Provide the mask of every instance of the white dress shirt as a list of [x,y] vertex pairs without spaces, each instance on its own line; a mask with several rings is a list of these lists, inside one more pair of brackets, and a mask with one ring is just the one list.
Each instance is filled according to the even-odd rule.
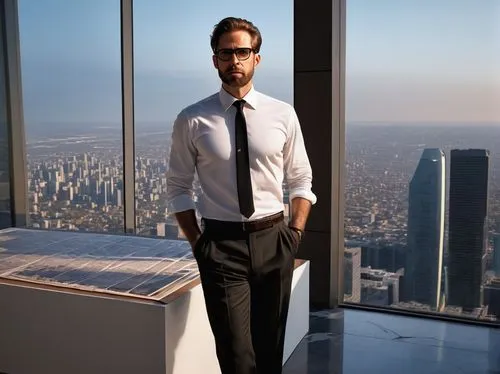
[[237,192],[235,148],[235,122],[236,108],[232,105],[237,99],[221,88],[219,92],[182,110],[174,122],[167,178],[167,207],[169,214],[188,210],[195,209],[193,186],[194,175],[196,170],[202,191],[198,199],[197,207],[202,217],[225,221],[244,221],[258,219],[284,210],[283,197],[283,179],[287,181],[290,201],[297,196],[308,199],[312,204],[316,204],[316,195],[311,191],[312,183],[312,172],[306,151],[300,126],[295,110],[291,105],[257,92],[253,87],[244,98],[246,102],[243,110],[247,126],[250,167],[255,213],[248,219],[240,213]]

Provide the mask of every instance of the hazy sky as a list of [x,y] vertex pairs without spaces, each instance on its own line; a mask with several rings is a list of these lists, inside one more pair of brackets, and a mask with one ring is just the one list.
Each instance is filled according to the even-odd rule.
[[[346,105],[348,121],[500,121],[500,0],[347,0],[347,88]],[[203,0],[168,1],[164,0],[135,0],[134,10],[136,123],[169,121],[185,106],[218,90],[220,84],[215,70],[212,66],[209,39],[213,24],[230,15],[243,17],[253,21],[263,33],[262,62],[256,73],[255,84],[257,89],[287,101],[292,102],[293,76],[293,0],[254,0],[243,7],[230,0],[207,1]],[[121,120],[120,73],[120,0],[19,0],[20,32],[25,115],[27,126],[49,122],[102,122],[117,123]]]

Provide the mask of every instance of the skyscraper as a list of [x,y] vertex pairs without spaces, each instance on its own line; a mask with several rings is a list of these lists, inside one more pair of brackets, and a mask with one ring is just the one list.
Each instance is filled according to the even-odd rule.
[[500,319],[500,277],[496,277],[488,280],[484,287],[484,304],[488,306],[488,314],[493,315]]
[[357,303],[361,302],[361,256],[362,252],[360,246],[355,248],[346,248],[344,252],[344,301],[348,302]]
[[451,151],[450,185],[449,208],[449,261],[448,265],[449,283],[449,296],[448,305],[461,306],[465,310],[470,310],[482,306],[482,286],[484,271],[485,252],[487,247],[487,221],[489,156],[488,150],[474,149]]
[[493,263],[493,269],[498,278],[499,276],[500,278],[500,233],[498,233],[494,235],[494,244]]
[[404,283],[404,300],[409,301],[415,301],[429,305],[436,310],[440,306],[444,232],[445,208],[445,186],[446,182],[445,165],[445,157],[443,151],[439,149],[425,149],[423,152],[409,187],[408,239]]

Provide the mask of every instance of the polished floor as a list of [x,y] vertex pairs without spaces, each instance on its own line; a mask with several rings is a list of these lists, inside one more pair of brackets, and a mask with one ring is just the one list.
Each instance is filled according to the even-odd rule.
[[500,374],[500,329],[483,327],[387,314],[347,309],[311,312],[310,333],[305,337],[284,366],[284,374],[355,374],[359,373],[380,374],[402,373],[409,374]]

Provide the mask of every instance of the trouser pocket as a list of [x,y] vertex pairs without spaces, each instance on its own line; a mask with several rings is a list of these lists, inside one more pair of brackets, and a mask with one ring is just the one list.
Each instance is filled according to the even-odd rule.
[[297,234],[284,223],[282,223],[280,232],[285,242],[293,255],[294,256],[297,254],[300,242]]
[[207,236],[205,231],[203,231],[200,236],[193,249],[193,254],[194,256],[197,260],[203,257],[203,253],[205,252],[205,248],[207,243],[207,239],[206,238]]

